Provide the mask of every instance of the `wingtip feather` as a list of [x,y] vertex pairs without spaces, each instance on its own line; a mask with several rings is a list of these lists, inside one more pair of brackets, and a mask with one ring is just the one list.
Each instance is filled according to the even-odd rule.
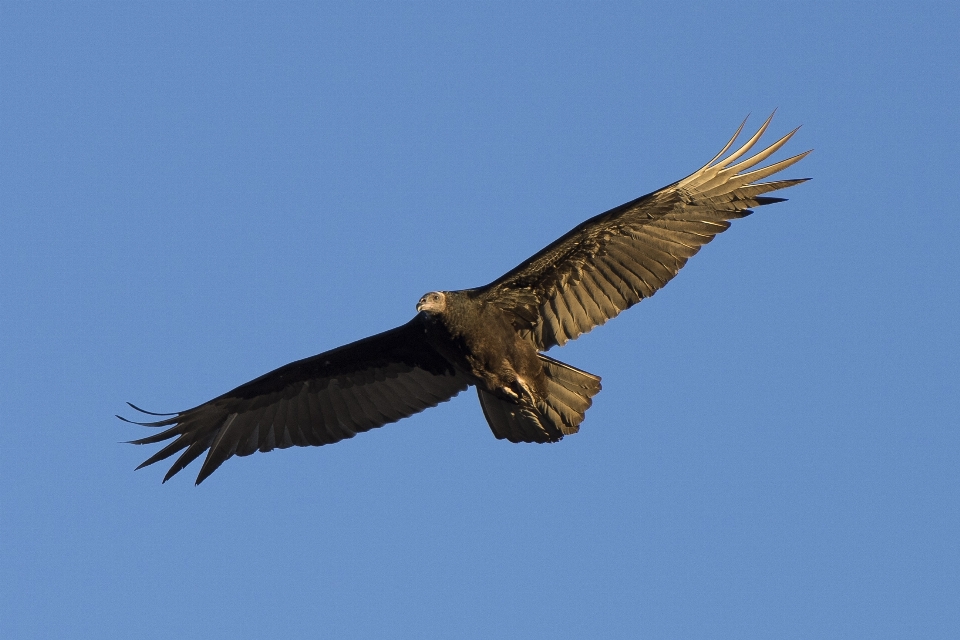
[[738,138],[741,133],[751,114],[748,114],[741,123],[733,135],[726,144],[703,168],[704,169],[710,166],[726,153]]
[[224,461],[224,460],[217,461],[216,464],[208,464],[209,460],[209,456],[201,468],[195,481],[195,486],[199,486],[202,482],[215,472]]
[[722,160],[719,166],[723,167],[727,167],[733,162],[750,150],[759,140],[762,137],[772,121],[775,110],[764,122],[753,136],[748,140],[735,152]]
[[176,412],[172,413],[158,413],[145,410],[137,406],[130,402],[126,402],[126,404],[138,412],[159,417],[179,415]]

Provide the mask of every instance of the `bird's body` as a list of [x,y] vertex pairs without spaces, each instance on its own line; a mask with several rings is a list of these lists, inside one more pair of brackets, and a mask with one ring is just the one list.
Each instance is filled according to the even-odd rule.
[[444,297],[446,304],[443,310],[435,313],[423,311],[431,345],[463,369],[474,381],[496,395],[514,400],[524,395],[534,401],[542,401],[547,393],[546,377],[535,345],[516,331],[505,311],[465,291],[434,292]]
[[515,442],[557,442],[565,435],[577,431],[592,398],[600,389],[600,378],[551,359],[539,353],[530,333],[518,331],[510,313],[488,300],[477,290],[432,292],[424,296],[418,305],[419,314],[412,322],[422,322],[428,343],[477,388],[482,409],[495,436]]
[[754,156],[733,164],[755,145],[770,123],[770,117],[744,146],[721,160],[744,126],[707,165],[684,179],[587,220],[494,282],[474,289],[428,292],[417,304],[418,314],[405,325],[282,367],[196,407],[144,425],[168,429],[133,442],[139,445],[173,440],[141,465],[146,466],[180,452],[164,481],[206,452],[198,484],[230,457],[292,446],[325,445],[400,419],[450,399],[471,385],[476,387],[486,421],[496,437],[514,442],[555,442],[578,430],[594,395],[600,391],[600,378],[548,357],[541,353],[575,338],[653,294],[673,278],[691,256],[730,225],[730,220],[747,216],[754,208],[783,200],[760,195],[799,184],[803,179],[757,182],[801,160],[809,151],[759,169],[751,169],[786,144],[796,129]]

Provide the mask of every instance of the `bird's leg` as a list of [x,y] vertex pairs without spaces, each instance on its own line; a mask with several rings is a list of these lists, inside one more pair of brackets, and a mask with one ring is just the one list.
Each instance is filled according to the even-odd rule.
[[498,388],[504,395],[515,402],[520,403],[524,398],[528,399],[531,405],[536,405],[536,399],[533,390],[525,379],[519,375],[508,360],[504,359],[502,362],[502,368],[499,373]]
[[518,403],[525,398],[529,400],[531,404],[536,404],[536,400],[530,387],[522,378],[517,377],[511,383],[500,386],[499,390],[510,399]]
[[534,396],[533,392],[527,383],[523,378],[518,376],[515,381],[515,386],[518,387],[518,396],[522,395],[529,399],[530,403],[534,405],[536,404],[536,400]]
[[499,387],[499,390],[512,400],[519,401],[520,397],[517,392],[515,392],[510,386],[504,385]]

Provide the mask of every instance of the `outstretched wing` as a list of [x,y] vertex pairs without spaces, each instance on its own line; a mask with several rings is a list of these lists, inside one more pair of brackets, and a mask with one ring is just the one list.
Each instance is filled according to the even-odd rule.
[[470,381],[427,343],[421,319],[417,317],[410,322],[397,328],[279,368],[206,403],[155,422],[137,424],[154,427],[170,427],[155,435],[132,441],[133,444],[150,444],[174,439],[137,468],[142,468],[183,451],[164,477],[164,482],[206,451],[207,455],[196,481],[200,483],[230,457],[292,446],[318,446],[335,442],[414,414],[447,400],[467,388]]
[[662,288],[704,244],[729,227],[731,220],[752,214],[752,208],[785,200],[761,195],[806,181],[799,179],[757,182],[800,161],[809,151],[759,169],[747,171],[780,149],[794,135],[796,129],[753,156],[733,164],[753,147],[770,124],[772,114],[753,137],[735,152],[720,160],[742,131],[745,121],[727,144],[709,163],[689,177],[587,220],[495,282],[475,290],[475,294],[514,314],[516,329],[531,336],[540,351],[563,344],[601,324]]

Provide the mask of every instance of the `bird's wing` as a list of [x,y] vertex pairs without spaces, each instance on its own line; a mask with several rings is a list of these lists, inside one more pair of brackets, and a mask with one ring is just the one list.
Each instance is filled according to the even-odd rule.
[[417,317],[406,325],[281,367],[206,403],[155,422],[136,424],[168,428],[155,435],[132,441],[133,444],[150,444],[174,439],[137,468],[144,467],[183,451],[164,478],[164,482],[206,451],[206,457],[195,482],[200,483],[230,457],[292,446],[317,446],[335,442],[414,414],[447,400],[467,388],[470,381],[427,343],[421,320]]
[[799,184],[806,179],[760,181],[800,161],[809,151],[761,168],[750,170],[782,147],[792,137],[796,129],[747,159],[734,163],[752,148],[770,124],[772,114],[749,140],[735,152],[724,158],[743,128],[743,123],[729,142],[709,163],[689,177],[587,220],[495,282],[475,290],[475,294],[514,314],[516,329],[530,335],[540,350],[563,344],[601,324],[663,287],[703,245],[728,228],[730,220],[751,215],[752,208],[784,200],[760,195]]

